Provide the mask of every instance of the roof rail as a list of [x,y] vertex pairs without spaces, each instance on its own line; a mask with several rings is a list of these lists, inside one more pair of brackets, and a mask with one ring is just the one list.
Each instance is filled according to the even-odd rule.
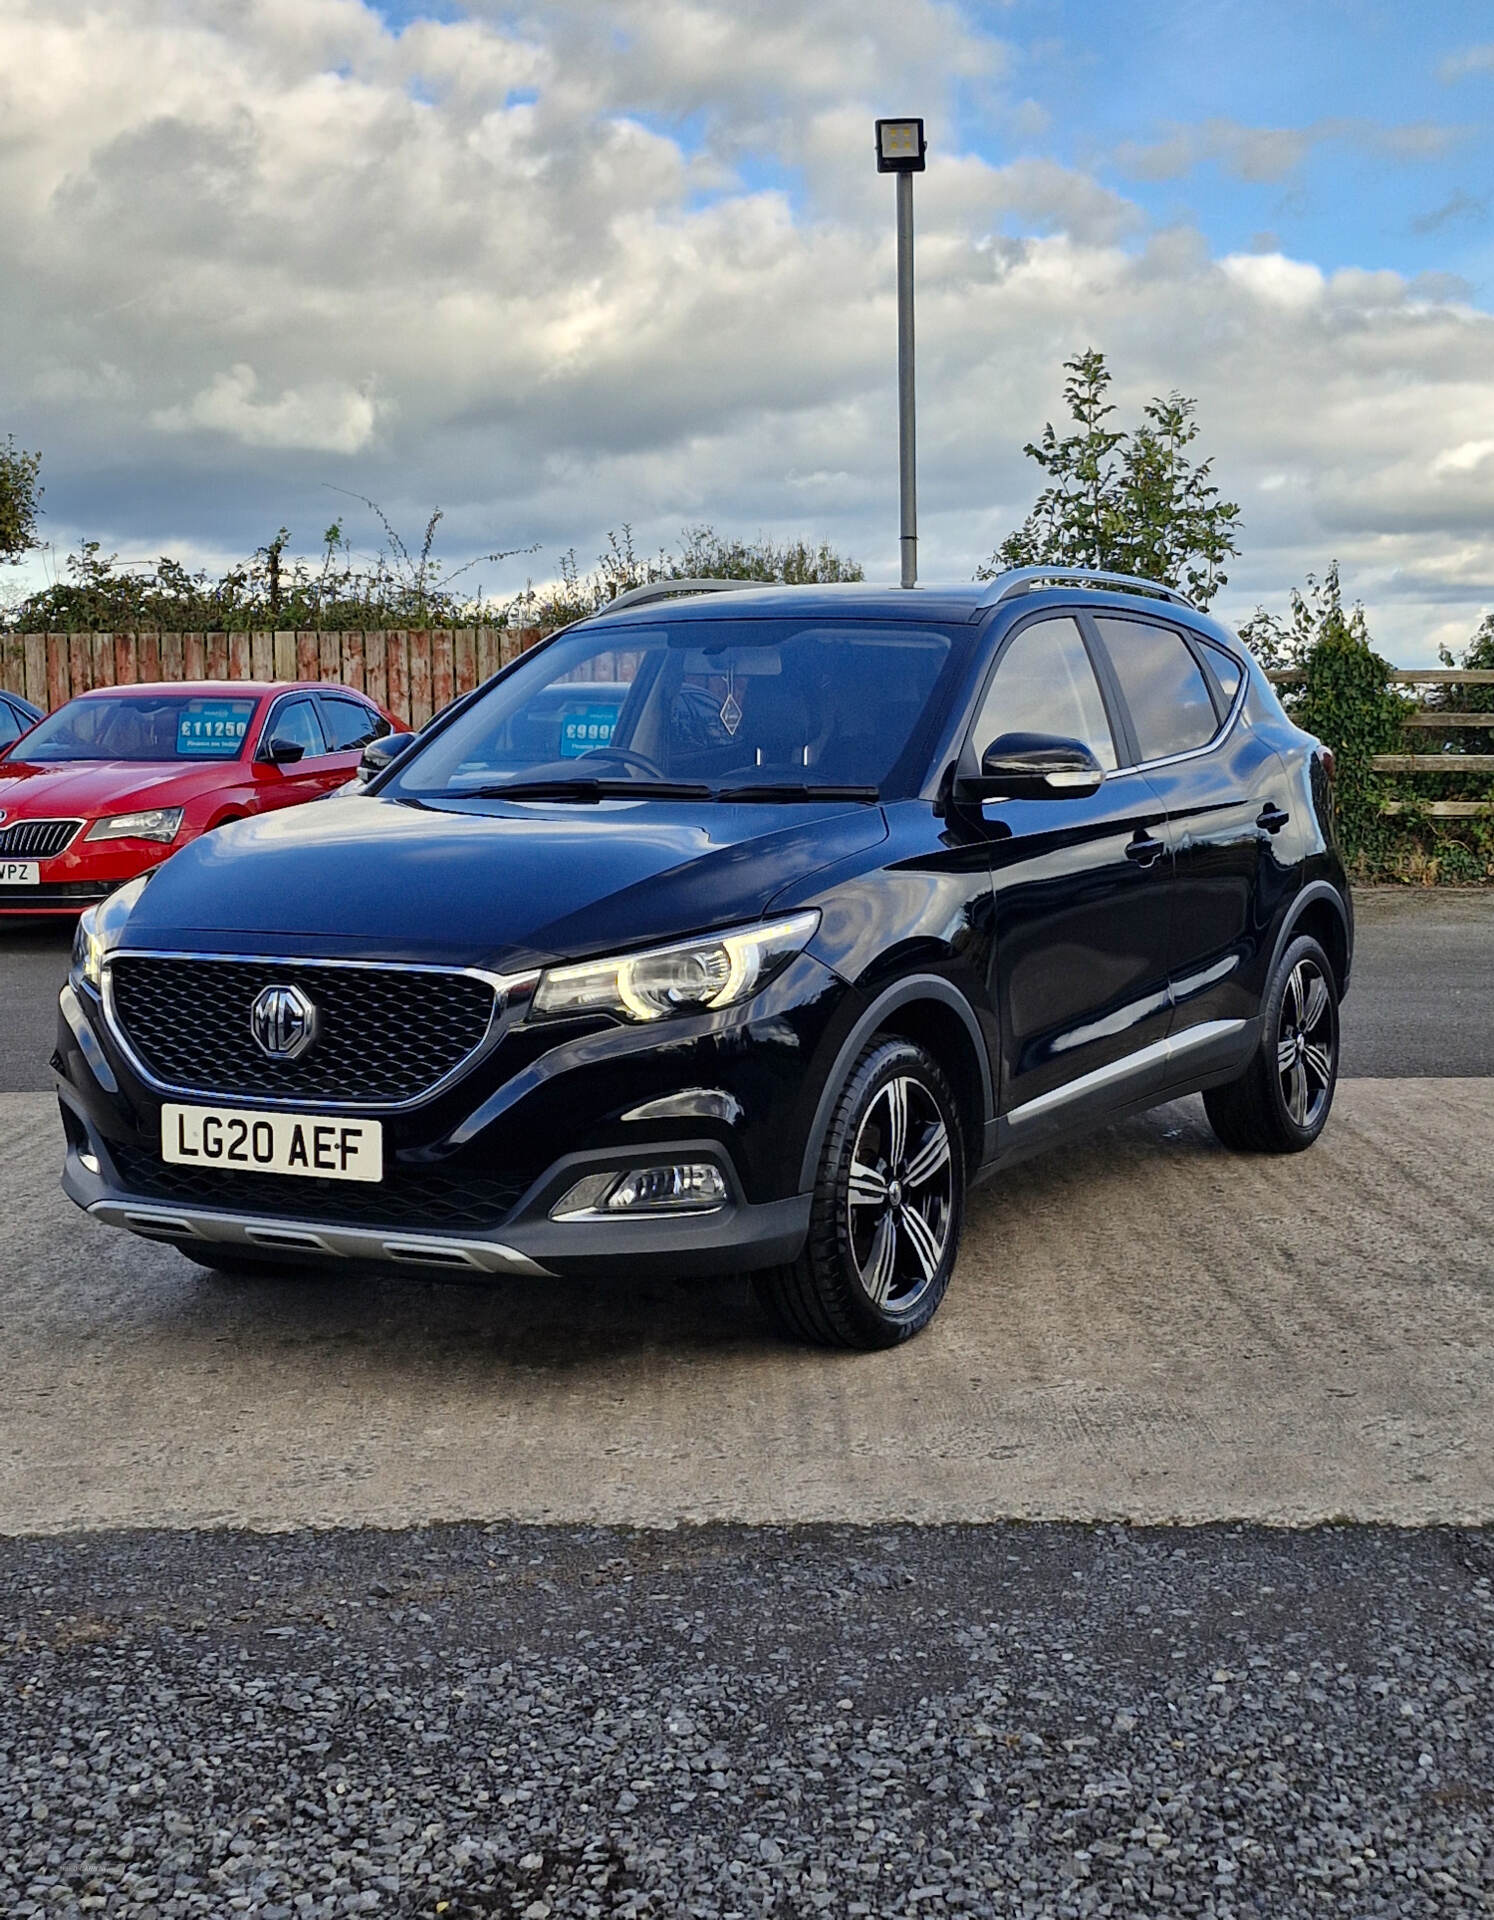
[[655,580],[621,592],[599,609],[594,617],[601,617],[629,606],[636,606],[678,594],[696,594],[775,586],[783,583],[757,580],[694,577]]
[[1197,611],[1186,595],[1163,583],[1136,576],[1093,569],[1032,566],[1007,570],[994,577],[981,601],[983,606],[994,606],[1020,594],[1049,586],[1079,586],[1097,590],[1123,591],[1157,598]]

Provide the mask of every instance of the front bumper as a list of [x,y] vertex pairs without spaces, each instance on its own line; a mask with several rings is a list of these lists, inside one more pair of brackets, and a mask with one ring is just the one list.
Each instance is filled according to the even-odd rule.
[[[745,1200],[732,1165],[715,1142],[679,1141],[569,1157],[547,1171],[494,1230],[442,1232],[325,1219],[310,1193],[301,1214],[176,1203],[128,1190],[112,1156],[65,1093],[61,1094],[68,1145],[63,1191],[94,1218],[151,1240],[282,1254],[289,1258],[356,1260],[501,1275],[555,1276],[641,1265],[656,1273],[703,1273],[746,1270],[780,1264],[797,1256],[808,1230],[811,1194],[755,1204]],[[706,1158],[721,1168],[731,1197],[725,1204],[702,1211],[586,1220],[552,1220],[548,1209],[582,1176],[632,1164]]]
[[39,885],[0,887],[0,916],[75,915],[104,899],[137,875],[158,866],[188,840],[185,832],[168,844],[133,840],[89,841],[87,822],[62,853],[39,861]]
[[66,915],[75,916],[106,898],[123,882],[88,881],[60,882],[43,882],[37,886],[0,888],[0,915]]
[[[781,1264],[798,1255],[808,1231],[811,1195],[801,1190],[802,1156],[829,1058],[857,997],[820,964],[803,955],[747,1007],[673,1023],[667,1031],[581,1025],[542,1034],[523,1027],[437,1098],[413,1112],[368,1113],[385,1125],[386,1180],[379,1186],[171,1166],[159,1154],[161,1095],[140,1080],[93,995],[71,983],[62,991],[56,1066],[67,1150],[62,1184],[70,1199],[101,1221],[158,1241],[239,1248],[309,1260],[344,1259],[492,1274],[563,1275],[634,1269],[679,1274],[745,1271]],[[709,1161],[722,1175],[728,1199],[707,1210],[551,1218],[563,1195],[585,1175],[681,1161]],[[646,1119],[640,1111],[694,1091],[711,1095],[701,1112]]]

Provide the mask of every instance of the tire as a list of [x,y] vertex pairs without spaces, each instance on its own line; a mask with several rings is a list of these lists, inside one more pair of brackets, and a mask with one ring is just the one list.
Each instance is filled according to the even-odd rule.
[[1261,1041],[1245,1072],[1236,1080],[1203,1093],[1207,1117],[1221,1144],[1235,1151],[1283,1153],[1300,1152],[1313,1144],[1327,1122],[1335,1091],[1339,1060],[1338,994],[1332,966],[1320,944],[1306,935],[1290,941],[1264,999]]
[[853,1066],[834,1107],[817,1171],[808,1238],[796,1262],[753,1275],[756,1295],[790,1335],[810,1343],[866,1350],[888,1349],[912,1337],[932,1319],[947,1289],[964,1221],[965,1155],[957,1104],[945,1073],[928,1053],[907,1039],[882,1037],[871,1042]]

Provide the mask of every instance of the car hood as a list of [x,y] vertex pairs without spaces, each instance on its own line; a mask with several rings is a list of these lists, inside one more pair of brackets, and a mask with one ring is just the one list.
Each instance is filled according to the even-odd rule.
[[237,823],[187,845],[157,871],[130,915],[125,943],[186,950],[382,957],[520,969],[566,957],[661,941],[757,918],[783,887],[887,837],[881,807],[851,803],[747,804],[629,801],[593,805],[472,802],[441,809],[356,794]]
[[185,764],[178,762],[98,761],[52,763],[0,760],[0,807],[11,819],[51,817],[89,817],[143,807],[176,804],[200,790],[223,785],[225,769],[235,766],[231,760]]

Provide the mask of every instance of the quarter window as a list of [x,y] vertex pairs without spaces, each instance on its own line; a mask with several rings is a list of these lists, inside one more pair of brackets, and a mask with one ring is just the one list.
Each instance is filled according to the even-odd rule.
[[1114,666],[1135,730],[1143,762],[1183,753],[1207,744],[1219,723],[1204,675],[1178,633],[1143,621],[1100,617],[1097,622]]
[[1003,654],[985,698],[975,730],[976,748],[981,755],[1001,735],[1013,732],[1035,733],[1077,740],[1089,748],[1104,769],[1116,768],[1115,746],[1100,690],[1077,623],[1070,617],[1056,617],[1034,622],[1017,633]]

